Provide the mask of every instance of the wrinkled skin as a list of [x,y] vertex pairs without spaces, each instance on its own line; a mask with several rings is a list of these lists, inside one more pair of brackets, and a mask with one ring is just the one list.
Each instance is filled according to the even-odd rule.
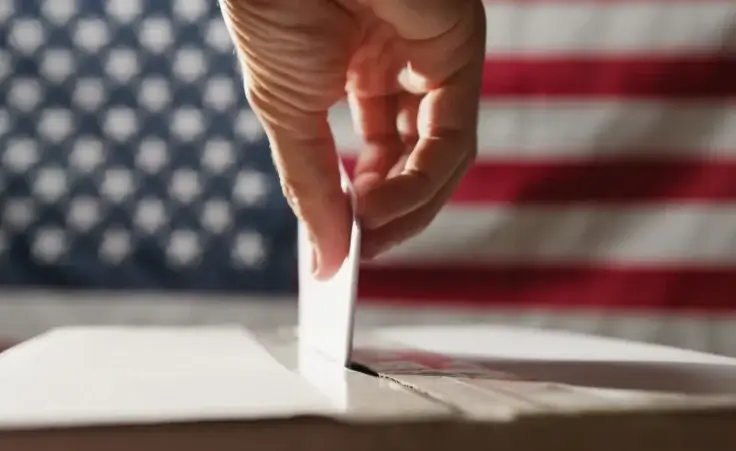
[[358,213],[364,229],[363,257],[372,258],[425,229],[449,198],[476,155],[479,100],[485,45],[485,18],[481,0],[220,0],[222,11],[236,47],[243,70],[248,101],[265,126],[284,193],[297,216],[305,223],[315,247],[314,272],[322,280],[335,273],[346,257],[349,243],[350,215],[348,200],[341,189],[334,141],[327,119],[327,110],[347,95],[355,127],[366,142],[358,161],[354,182],[358,197]]

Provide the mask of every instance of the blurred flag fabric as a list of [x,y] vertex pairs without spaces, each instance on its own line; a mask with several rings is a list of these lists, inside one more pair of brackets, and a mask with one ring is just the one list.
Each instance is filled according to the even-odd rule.
[[[669,343],[736,354],[736,2],[720,0],[487,0],[487,56],[480,116],[478,160],[447,207],[423,234],[362,269],[360,291],[362,298],[404,301],[425,307],[435,302],[512,309],[503,319]],[[7,285],[218,290],[247,294],[295,292],[295,222],[281,195],[261,126],[246,106],[232,48],[215,0],[0,0],[0,283]],[[342,104],[330,115],[339,149],[352,163],[362,147]],[[566,316],[575,309],[589,310],[590,316]]]
[[243,292],[286,293],[295,290],[294,267],[295,222],[281,194],[261,126],[247,106],[231,43],[215,0],[131,0],[104,2],[93,0],[3,0],[0,4],[0,160],[0,283],[8,285],[164,289],[232,290]]

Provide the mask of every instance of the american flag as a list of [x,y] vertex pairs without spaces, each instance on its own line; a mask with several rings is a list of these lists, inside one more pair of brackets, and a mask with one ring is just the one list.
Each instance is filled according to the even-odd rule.
[[[426,232],[361,270],[361,298],[427,304],[485,306],[538,315],[528,322],[645,339],[664,327],[672,337],[658,340],[735,354],[736,222],[736,2],[711,0],[489,0],[486,74],[481,105],[480,155],[455,196]],[[256,296],[295,292],[295,221],[281,195],[263,131],[246,104],[232,48],[216,2],[208,0],[2,0],[0,6],[0,282],[5,285],[227,291],[237,293],[244,302]],[[330,113],[339,149],[350,161],[361,148],[344,105]],[[3,331],[27,317],[48,327],[67,314],[45,311],[0,316]],[[165,319],[152,301],[134,307],[146,318]],[[605,307],[641,312],[619,322]],[[582,321],[564,315],[578,307],[593,312]],[[659,311],[678,312],[677,317],[650,316]],[[521,313],[502,318],[514,323]]]

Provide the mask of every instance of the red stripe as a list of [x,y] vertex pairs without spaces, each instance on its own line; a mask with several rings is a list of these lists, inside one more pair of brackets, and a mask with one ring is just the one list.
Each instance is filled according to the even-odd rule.
[[608,56],[556,58],[543,55],[504,58],[492,56],[486,62],[483,89],[484,95],[493,97],[518,96],[578,96],[685,99],[735,97],[736,90],[736,55],[725,55],[705,56],[669,56],[663,55],[641,56]]
[[613,4],[634,5],[643,3],[650,4],[707,4],[722,3],[728,0],[481,0],[485,4],[558,4],[562,5],[569,4],[587,4],[591,5],[604,4]]
[[[581,203],[628,204],[642,202],[671,201],[704,203],[736,200],[736,161],[709,161],[705,160],[669,161],[630,158],[624,161],[550,162],[478,162],[467,174],[453,197],[453,202],[470,204],[477,203]],[[346,166],[351,172],[356,161],[346,160]]]
[[736,310],[736,267],[717,269],[646,267],[591,267],[558,265],[516,266],[471,266],[454,265],[421,268],[401,267],[366,267],[361,270],[359,288],[360,299],[390,300],[395,303],[419,303],[423,305],[441,302],[453,305],[471,304],[489,306],[530,307],[537,306],[547,307],[634,308],[644,308],[670,310]]

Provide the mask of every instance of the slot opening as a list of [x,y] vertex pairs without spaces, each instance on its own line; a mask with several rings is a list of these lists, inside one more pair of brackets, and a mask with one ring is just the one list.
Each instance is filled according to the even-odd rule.
[[363,364],[354,361],[348,362],[347,368],[354,371],[365,374],[369,376],[376,377],[376,378],[380,377],[380,374],[369,367]]

